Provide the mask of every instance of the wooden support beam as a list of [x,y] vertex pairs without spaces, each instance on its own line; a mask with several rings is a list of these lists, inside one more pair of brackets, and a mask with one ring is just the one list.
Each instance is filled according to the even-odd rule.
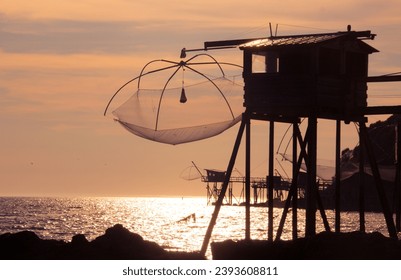
[[250,202],[251,198],[250,189],[250,179],[251,149],[251,127],[250,120],[249,116],[246,120],[246,137],[245,166],[245,199],[246,197],[245,204],[245,240],[250,240]]
[[366,115],[371,115],[390,114],[401,114],[401,106],[394,105],[396,106],[374,106],[366,107],[364,110],[363,114]]
[[298,117],[278,116],[276,114],[272,115],[271,115],[264,113],[254,113],[254,111],[251,115],[251,119],[258,120],[267,121],[271,121],[283,123],[300,123],[300,118]]
[[228,200],[229,205],[232,205],[233,203],[233,185],[231,182],[229,185],[229,202]]
[[305,214],[306,218],[305,227],[305,236],[308,237],[316,235],[316,205],[317,197],[316,172],[317,150],[317,118],[312,116],[308,118],[308,129],[310,133],[308,140],[308,157],[306,161],[307,169],[307,184],[305,193],[306,201],[306,205]]
[[252,38],[238,39],[226,40],[214,41],[210,41],[204,42],[204,48],[205,50],[209,49],[225,47],[236,47],[245,43],[246,43],[257,40],[264,39],[265,39],[265,37],[263,38]]
[[340,232],[341,230],[341,168],[340,170],[341,162],[341,120],[337,120],[336,123],[336,148],[335,165],[336,163],[335,172],[335,232]]
[[200,252],[200,254],[204,256],[207,250],[209,243],[213,230],[215,224],[226,192],[234,166],[235,162],[241,142],[241,141],[246,124],[248,118],[247,113],[244,113],[242,119],[234,146],[232,154],[228,165],[225,178],[222,187],[220,194],[216,203],[215,208],[208,226],[203,242]]
[[[294,169],[293,174],[296,175],[292,178],[298,178],[299,173],[302,163],[302,162],[306,156],[306,147],[309,135],[309,126],[305,134],[305,140],[302,139],[302,136],[300,131],[298,125],[294,125],[294,133],[297,134],[293,136],[297,139],[298,139],[300,146],[300,153],[297,161],[296,162],[295,171]],[[280,221],[275,240],[280,240],[283,231],[284,225],[288,211],[291,201],[296,194],[297,190],[297,183],[294,179],[291,184],[288,196],[284,206],[283,212]]]
[[[365,151],[365,144],[363,139],[362,138],[362,134],[360,131],[359,136],[359,219],[360,229],[361,233],[366,231],[365,224],[365,182],[364,177],[365,179],[364,165],[365,159],[364,155]],[[359,127],[364,126],[365,126],[365,122],[364,121],[360,121],[359,123]]]
[[385,192],[382,185],[382,182],[378,167],[367,131],[365,123],[361,121],[360,132],[362,136],[371,168],[375,182],[375,184],[378,194],[379,200],[380,200],[388,230],[390,238],[398,239],[396,230],[392,215],[389,208],[388,203]]
[[396,226],[397,232],[401,232],[401,122],[399,121],[397,122],[396,131],[396,149],[397,147],[396,156],[396,169],[395,190],[395,200],[394,198],[395,203],[396,221]]
[[297,216],[298,204],[298,174],[299,170],[297,171],[296,172],[297,164],[297,146],[298,146],[296,133],[297,135],[297,129],[298,123],[293,123],[293,134],[292,139],[293,145],[292,172],[292,184],[294,184],[294,190],[295,188],[294,194],[292,200],[292,234],[293,240],[297,239],[298,237],[298,220]]
[[[285,203],[282,215],[280,220],[275,239],[276,241],[280,240],[284,227],[284,225],[289,208],[291,202],[296,194],[297,190],[297,183],[293,180],[291,184],[289,192],[286,200]],[[296,177],[298,177],[299,172],[303,158],[303,155],[300,155],[298,160],[297,161],[295,172]]]
[[331,230],[324,208],[323,202],[322,202],[320,194],[318,190],[317,189],[316,194],[317,204],[319,209],[325,229],[325,231],[330,232]]
[[[308,159],[308,154],[305,154],[304,159],[307,164],[307,171],[311,170],[315,173],[311,176],[314,176],[315,180],[313,180],[315,192],[314,196],[315,198],[312,197],[312,199],[317,199],[314,201],[312,200],[311,203],[313,205],[315,214],[317,209],[316,206],[317,205],[322,218],[323,223],[326,231],[331,231],[325,211],[323,203],[318,189],[318,185],[316,181],[316,169],[317,155],[315,161],[312,161],[312,164],[311,168],[308,166],[311,162],[309,158]],[[315,216],[314,223],[316,228],[316,214]],[[308,147],[309,149],[309,144],[308,143]],[[317,152],[317,147],[316,150]],[[308,178],[309,180],[309,175]]]
[[380,76],[373,76],[367,77],[366,81],[369,82],[394,82],[401,81],[401,75],[384,75]]
[[273,205],[273,201],[274,179],[274,121],[270,121],[269,138],[269,153],[268,184],[268,239],[269,241],[273,241],[273,227],[274,229],[273,222],[274,224],[273,217],[273,209],[274,211]]

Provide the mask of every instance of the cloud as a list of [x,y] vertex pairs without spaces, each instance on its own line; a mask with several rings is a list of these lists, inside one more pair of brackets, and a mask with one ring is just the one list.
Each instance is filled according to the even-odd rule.
[[[279,34],[288,34],[293,32],[310,33],[323,28],[327,31],[345,30],[347,24],[351,24],[356,30],[391,24],[400,24],[400,2],[390,0],[383,4],[373,0],[364,1],[358,0],[318,1],[306,1],[284,0],[273,5],[261,0],[256,0],[249,4],[242,1],[217,1],[185,2],[172,0],[167,2],[161,1],[147,1],[139,3],[128,1],[117,1],[110,6],[101,1],[95,8],[95,1],[83,1],[79,4],[50,5],[49,9],[41,9],[33,5],[23,5],[22,11],[26,11],[27,17],[21,17],[21,13],[11,12],[0,14],[0,49],[9,53],[42,53],[60,54],[93,53],[128,54],[150,51],[155,52],[176,51],[183,47],[201,47],[204,41],[230,39],[237,37],[268,36],[268,22],[279,23]],[[313,26],[316,30],[304,26]],[[258,31],[254,35],[253,30]]]
[[4,52],[19,53],[41,53],[62,54],[103,52],[110,53],[124,53],[131,52],[146,44],[146,36],[137,22],[94,22],[67,20],[41,20],[19,19],[11,19],[5,20],[3,16],[1,24],[3,27],[0,31],[1,40],[0,47]]
[[0,96],[4,96],[8,94],[9,90],[5,87],[0,86]]
[[[145,23],[140,21],[97,21],[75,20],[47,19],[11,18],[4,15],[0,17],[0,39],[0,50],[7,53],[59,54],[95,53],[124,54],[153,51],[160,52],[173,49],[177,52],[188,43],[198,42],[201,47],[204,40],[213,36],[216,31],[204,27],[199,21],[199,27],[191,27],[184,22],[178,20],[174,21],[154,21]],[[217,33],[224,34],[224,28]]]

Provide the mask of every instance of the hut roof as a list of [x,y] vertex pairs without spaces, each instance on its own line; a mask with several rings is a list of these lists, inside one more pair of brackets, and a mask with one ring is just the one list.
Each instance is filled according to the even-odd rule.
[[262,38],[250,41],[239,45],[239,49],[262,49],[275,47],[296,46],[300,46],[313,45],[320,44],[335,40],[352,40],[357,41],[362,49],[369,53],[378,52],[378,50],[361,41],[368,39],[374,40],[375,35],[368,31],[362,31],[358,32],[354,31],[349,31],[347,32],[326,33],[316,34],[293,35],[283,36],[274,36],[266,38]]

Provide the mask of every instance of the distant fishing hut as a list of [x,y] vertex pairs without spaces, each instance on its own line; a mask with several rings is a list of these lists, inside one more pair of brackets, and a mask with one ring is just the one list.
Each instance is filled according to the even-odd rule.
[[[206,183],[207,199],[207,205],[215,204],[217,202],[222,190],[222,186],[225,180],[226,171],[211,169],[205,169],[206,175],[201,174],[201,181]],[[230,176],[227,189],[223,201],[223,205],[240,205],[244,204],[244,193],[246,182],[246,176]],[[250,177],[251,187],[253,190],[253,206],[263,206],[269,199],[266,192],[267,189],[266,178],[262,177]],[[281,176],[274,176],[274,193],[272,198],[275,202],[275,207],[279,203],[281,204],[282,199],[284,196],[284,192],[288,192],[289,188],[289,184],[288,181],[283,181]],[[234,191],[234,184],[238,184],[241,185],[241,191],[238,197],[235,196]]]
[[[335,230],[340,232],[340,158],[341,122],[356,122],[359,126],[360,143],[366,152],[375,180],[376,187],[390,236],[397,239],[396,228],[381,183],[380,176],[366,129],[366,114],[388,114],[401,113],[401,106],[368,107],[367,82],[401,81],[400,76],[368,77],[368,65],[369,55],[378,51],[364,41],[375,39],[375,35],[368,31],[352,31],[349,25],[347,31],[331,33],[278,36],[263,38],[205,42],[205,50],[220,48],[239,47],[243,52],[244,103],[245,109],[220,193],[200,252],[205,253],[231,176],[242,137],[245,131],[245,203],[246,207],[245,228],[245,239],[250,239],[250,200],[251,178],[250,166],[251,132],[251,120],[269,121],[269,154],[267,175],[268,197],[273,197],[274,181],[274,122],[293,124],[293,162],[292,181],[288,197],[285,204],[276,236],[276,240],[280,238],[288,210],[292,205],[293,238],[297,238],[297,180],[302,162],[305,162],[307,169],[307,183],[305,189],[306,208],[305,236],[316,235],[316,211],[320,211],[326,230],[330,230],[320,196],[317,190],[316,174],[317,134],[317,118],[335,120],[337,125],[336,130],[336,177]],[[273,200],[268,201],[268,240],[273,240]],[[304,136],[299,128],[300,118],[307,118],[308,125]],[[361,231],[364,231],[364,214],[363,203],[360,203],[360,219]],[[363,186],[361,186],[360,200],[363,200]],[[262,61],[260,68],[255,61]],[[363,159],[359,166],[363,170]]]
[[[207,198],[208,204],[213,204],[217,199],[219,196],[221,191],[221,187],[218,185],[221,185],[224,181],[226,175],[225,171],[216,170],[212,169],[206,169],[206,176],[202,176],[202,181],[207,183]],[[231,178],[228,187],[228,195],[225,196],[227,204],[232,205],[233,201],[233,182]]]

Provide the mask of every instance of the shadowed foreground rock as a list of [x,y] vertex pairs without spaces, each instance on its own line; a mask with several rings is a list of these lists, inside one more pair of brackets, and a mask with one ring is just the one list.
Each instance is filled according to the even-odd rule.
[[236,241],[228,240],[211,244],[213,259],[239,259],[243,260],[248,259],[257,259],[298,260],[373,260],[401,259],[401,241],[391,239],[377,232],[371,233],[352,232],[346,233],[336,233],[322,232],[314,237],[308,238],[300,238],[294,241],[285,241],[271,242],[259,240],[244,241],[246,240]]
[[195,252],[170,252],[165,250],[156,243],[144,240],[140,235],[132,232],[118,224],[106,230],[105,234],[90,242],[81,234],[73,237],[71,242],[67,242],[54,240],[48,240],[40,239],[35,233],[28,231],[24,231],[12,234],[8,233],[0,235],[0,259],[16,260],[17,259],[58,260],[82,260],[86,259],[95,260],[136,259],[141,260],[164,259],[203,259],[203,257]]
[[[24,231],[12,234],[8,233],[0,235],[0,259],[17,260],[23,259],[50,260],[111,260],[136,259],[140,260],[193,259],[205,259],[198,252],[173,252],[167,251],[154,242],[144,240],[140,235],[132,232],[118,224],[106,230],[105,234],[89,242],[84,235],[80,234],[73,237],[71,242],[41,239],[34,232]],[[243,260],[250,259],[308,260],[317,259],[329,260],[368,259],[378,260],[383,259],[401,259],[401,241],[390,239],[377,232],[371,233],[352,232],[348,233],[334,233],[324,232],[310,238],[300,238],[294,241],[288,241],[268,242],[263,240],[239,241],[228,240],[211,244],[213,259],[239,259]]]

